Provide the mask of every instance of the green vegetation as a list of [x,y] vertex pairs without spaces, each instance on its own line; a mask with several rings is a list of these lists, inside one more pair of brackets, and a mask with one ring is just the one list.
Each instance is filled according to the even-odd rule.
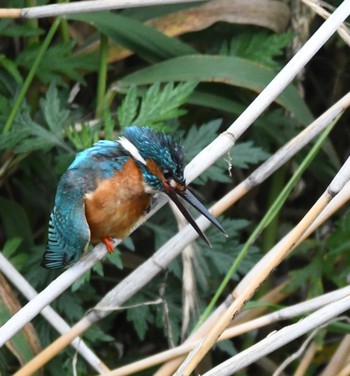
[[[131,124],[145,125],[173,133],[183,142],[188,162],[231,124],[288,61],[287,52],[294,36],[293,32],[276,33],[254,25],[241,25],[219,22],[205,30],[170,37],[143,23],[144,9],[72,16],[62,19],[40,19],[37,23],[0,19],[0,247],[3,253],[30,283],[39,291],[48,285],[60,272],[46,271],[39,264],[46,245],[48,221],[59,179],[76,154],[100,139],[116,139],[121,129]],[[308,154],[313,145],[308,146],[267,181],[257,187],[218,219],[230,236],[225,238],[214,229],[206,230],[213,249],[199,239],[194,248],[194,273],[197,291],[195,309],[185,334],[190,333],[227,274],[231,270],[218,298],[221,302],[267,250],[266,244],[273,245],[296,224],[325,189],[348,153],[348,115],[341,118],[328,138],[312,157]],[[301,96],[296,84],[291,84],[235,145],[227,158],[221,159],[194,181],[192,188],[208,207],[245,178],[257,167],[296,134],[344,94],[347,86],[344,72],[349,68],[350,58],[346,45],[335,35],[305,71],[305,97]],[[179,258],[125,305],[138,307],[115,312],[88,331],[83,338],[111,368],[137,360],[140,353],[151,354],[166,349],[169,338],[177,345],[181,339],[182,313],[182,262]],[[279,304],[290,305],[348,283],[350,215],[343,209],[312,237],[303,244],[264,285],[264,293],[288,276],[290,300]],[[115,254],[106,257],[53,302],[52,306],[72,325],[132,270],[149,257],[177,231],[176,220],[169,207],[165,207],[121,244]],[[16,335],[10,346],[0,349],[0,369],[3,375],[11,374],[37,350],[37,344],[27,338],[37,335],[43,348],[57,338],[57,334],[41,316],[33,321],[33,335]],[[216,364],[226,357],[269,333],[263,330],[254,338],[250,334],[235,341],[217,346],[210,361]],[[74,349],[68,347],[46,366],[44,375],[71,375]],[[257,226],[285,185],[290,188],[269,220],[269,226],[264,230]],[[345,324],[335,333],[331,331],[317,341],[320,351],[328,352],[326,338],[338,339],[350,329]],[[13,314],[4,295],[0,297],[0,324]],[[296,347],[290,344],[271,356],[279,365]],[[95,374],[78,356],[77,369],[79,375]],[[27,302],[13,287],[7,293],[23,305]],[[315,374],[328,360],[325,354],[322,362],[315,362],[309,370]],[[174,6],[158,8],[160,16],[174,11]],[[7,7],[25,6],[22,1],[10,0]],[[116,354],[119,342],[124,347],[121,360]],[[142,305],[160,297],[162,304]],[[287,185],[297,169],[300,173]],[[305,168],[302,174],[297,167],[301,165]],[[248,238],[251,246],[244,248]]]

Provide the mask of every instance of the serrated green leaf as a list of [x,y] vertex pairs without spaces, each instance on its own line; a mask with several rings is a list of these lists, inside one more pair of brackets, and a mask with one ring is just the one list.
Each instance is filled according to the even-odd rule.
[[[128,309],[127,312],[127,320],[133,323],[133,326],[140,340],[144,340],[148,327],[148,323],[151,317],[150,311],[150,307],[147,305],[138,305],[137,307]],[[135,298],[128,301],[128,304],[136,304],[141,303],[141,298]]]
[[82,317],[84,313],[84,311],[80,303],[80,299],[77,299],[76,294],[72,294],[71,292],[67,291],[62,298],[56,300],[56,307],[59,312],[63,313],[65,317],[72,321],[76,320]]
[[189,161],[193,159],[197,154],[214,140],[217,136],[217,132],[222,122],[222,119],[216,119],[200,126],[192,126],[189,130],[186,136],[183,141],[183,145],[186,153],[186,160]]
[[195,53],[194,49],[188,45],[174,38],[168,37],[156,30],[141,23],[136,20],[113,13],[107,12],[94,13],[74,15],[69,15],[68,18],[89,23],[93,25],[100,31],[116,42],[133,51],[147,61],[151,62],[155,62],[177,56]]
[[[262,91],[275,76],[275,72],[270,68],[242,58],[221,56],[197,55],[191,55],[171,59],[140,70],[125,77],[118,83],[121,85],[128,85],[135,84],[139,85],[152,84],[156,82],[183,81],[193,80],[203,82],[219,82],[248,89],[258,93]],[[289,85],[275,101],[280,104],[292,113],[298,121],[305,125],[310,123],[314,118],[304,102],[293,85]]]
[[63,107],[60,99],[58,93],[57,87],[55,82],[51,82],[46,94],[45,98],[40,100],[40,104],[41,110],[48,126],[51,131],[55,134],[57,138],[62,139],[62,132],[67,123],[70,112]]
[[119,124],[122,128],[126,127],[134,123],[132,122],[136,117],[138,109],[139,104],[139,100],[137,94],[137,90],[135,85],[131,85],[124,99],[118,109],[117,113]]
[[264,161],[271,155],[262,149],[262,148],[254,146],[252,141],[237,143],[232,149],[232,164],[240,168],[248,168],[250,164],[255,164],[259,162]]
[[235,56],[258,62],[276,69],[281,65],[275,61],[275,57],[281,57],[284,52],[284,48],[288,46],[292,41],[293,37],[293,33],[271,34],[264,32],[255,32],[243,33],[237,35],[229,42],[224,44],[219,53],[225,55]]
[[[74,41],[67,43],[60,43],[48,49],[43,58],[36,73],[38,78],[45,83],[49,83],[55,81],[64,84],[61,76],[65,76],[84,85],[85,81],[81,71],[93,71],[97,70],[98,66],[97,56],[93,55],[77,55],[73,54]],[[17,57],[16,62],[19,66],[30,69],[40,48],[40,45],[34,45],[22,51]]]
[[180,106],[185,103],[190,94],[193,92],[197,84],[193,82],[186,82],[174,86],[174,83],[169,82],[161,89],[160,84],[156,83],[149,88],[142,98],[140,111],[137,117],[132,123],[136,125],[155,124],[174,118],[181,116],[185,111],[179,109]]
[[0,35],[8,37],[30,37],[42,35],[44,32],[44,30],[39,28],[38,26],[34,27],[27,23],[22,25],[18,24],[19,23],[14,24],[14,21],[10,19],[1,19],[0,22]]
[[94,325],[95,326],[91,326],[85,334],[87,339],[93,343],[97,342],[95,341],[109,342],[115,340],[113,337],[107,334],[98,326]]
[[12,149],[23,140],[30,135],[30,132],[28,128],[25,128],[21,130],[17,129],[12,129],[9,133],[1,135],[0,142],[0,150],[7,149]]
[[114,252],[112,253],[108,253],[107,255],[107,259],[119,269],[122,270],[123,268],[123,263],[121,257],[120,251],[116,248]]
[[80,289],[80,287],[84,285],[86,283],[90,281],[91,271],[92,270],[88,270],[88,271],[84,273],[81,277],[72,284],[71,289],[72,292],[75,292]]

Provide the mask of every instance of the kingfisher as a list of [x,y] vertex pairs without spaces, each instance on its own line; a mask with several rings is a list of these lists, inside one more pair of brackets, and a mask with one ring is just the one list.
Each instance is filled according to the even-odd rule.
[[158,132],[148,127],[131,126],[124,129],[117,140],[100,140],[91,147],[77,154],[75,159],[60,179],[57,189],[54,207],[50,216],[47,247],[43,257],[42,265],[49,269],[61,268],[75,263],[87,249],[90,242],[94,244],[103,241],[109,254],[114,252],[113,238],[124,239],[150,208],[152,195],[159,192],[167,194],[200,236],[210,245],[208,240],[179,198],[184,199],[212,222],[220,231],[225,232],[221,225],[187,188],[184,176],[184,153],[182,145],[169,134]]

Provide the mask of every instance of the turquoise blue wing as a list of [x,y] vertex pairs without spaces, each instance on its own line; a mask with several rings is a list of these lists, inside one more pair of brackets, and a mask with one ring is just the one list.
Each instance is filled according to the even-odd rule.
[[42,266],[51,269],[61,268],[69,265],[79,260],[83,252],[88,246],[90,239],[90,231],[85,214],[84,196],[89,186],[85,178],[80,175],[79,171],[73,169],[69,170],[61,177],[56,194],[55,205],[50,217],[47,248],[43,257]]

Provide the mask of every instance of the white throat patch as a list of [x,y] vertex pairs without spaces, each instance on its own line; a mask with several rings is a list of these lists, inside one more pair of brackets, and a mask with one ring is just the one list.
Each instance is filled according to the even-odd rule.
[[134,159],[137,160],[145,165],[147,164],[143,157],[141,155],[139,151],[135,146],[134,144],[124,137],[120,137],[117,141],[125,150],[129,152]]

